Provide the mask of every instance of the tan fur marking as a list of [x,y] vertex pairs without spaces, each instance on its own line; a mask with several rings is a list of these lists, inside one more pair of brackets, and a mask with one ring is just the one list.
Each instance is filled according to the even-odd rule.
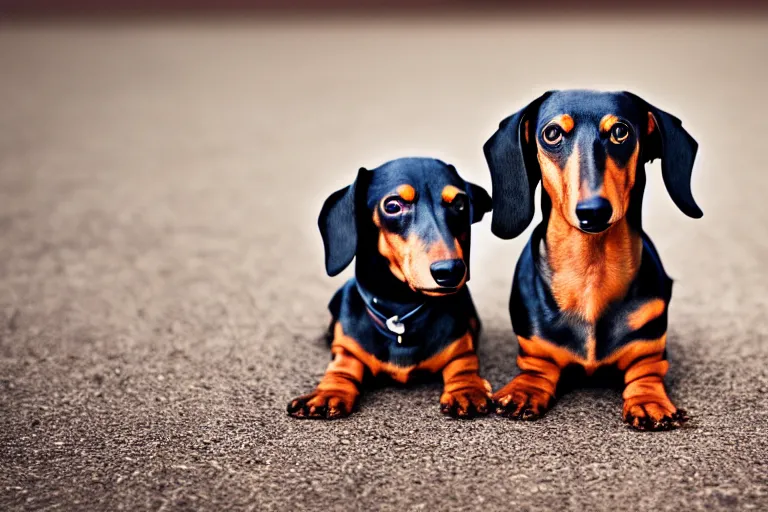
[[[427,295],[441,295],[441,293],[426,290],[438,287],[431,274],[430,268],[431,264],[437,261],[451,259],[464,259],[463,250],[458,240],[454,239],[452,248],[442,239],[427,247],[421,239],[413,232],[405,239],[399,234],[390,232],[383,228],[377,209],[373,215],[373,222],[379,229],[378,247],[379,253],[389,261],[389,269],[396,278],[408,284],[413,290],[422,292]],[[463,286],[465,279],[458,286]]]
[[456,257],[462,260],[463,262],[464,258],[463,249],[458,239],[454,239],[454,246]]
[[596,361],[596,340],[594,335],[590,335],[587,340],[586,345],[587,361]]
[[413,202],[416,196],[416,192],[414,187],[408,184],[404,184],[399,186],[398,186],[396,190],[399,196],[404,200],[408,202]]
[[382,228],[378,210],[374,210],[373,217],[373,222],[379,229],[378,249],[380,254],[388,260],[390,270],[397,279],[406,282],[406,278],[402,268],[403,264],[403,255],[406,243],[405,239]]
[[648,121],[647,134],[649,135],[654,132],[655,129],[657,124],[655,118],[651,112],[648,112]]
[[415,371],[424,371],[435,373],[443,370],[452,361],[474,353],[474,342],[470,332],[452,343],[441,352],[415,365],[407,367],[400,367],[388,362],[382,362],[363,349],[358,342],[344,333],[341,324],[337,322],[334,328],[334,340],[332,344],[332,348],[342,349],[350,353],[365,364],[373,376],[384,374],[389,376],[397,382],[406,383]]
[[599,126],[600,131],[607,133],[611,128],[615,124],[620,120],[616,115],[608,114],[601,119]]
[[663,380],[668,370],[668,362],[662,358],[666,343],[666,334],[657,340],[642,345],[633,343],[621,352],[617,360],[617,366],[626,372],[624,377],[625,388],[621,396],[624,398],[623,415],[625,419],[642,417],[646,416],[655,421],[660,421],[663,417],[674,414],[678,410],[668,397]]
[[[540,338],[528,339],[518,336],[520,347],[517,363],[522,372],[493,394],[493,398],[501,407],[506,407],[512,402],[518,407],[524,403],[528,403],[534,414],[539,415],[543,413],[554,399],[562,368],[568,365],[574,356],[568,351],[544,342],[540,343]],[[550,350],[553,346],[556,350]]]
[[639,236],[632,233],[625,218],[615,224],[605,232],[595,235],[587,235],[572,226],[553,209],[546,235],[548,261],[552,270],[551,288],[560,309],[576,313],[589,322],[594,322],[610,303],[624,296],[639,267],[642,249],[642,242]]
[[365,369],[363,362],[341,346],[332,346],[333,359],[329,364],[323,377],[314,390],[310,393],[294,399],[289,406],[289,413],[296,417],[335,418],[350,414],[354,408],[360,392],[359,387],[363,380]]
[[433,243],[427,250],[427,258],[429,262],[433,262],[450,259],[454,259],[456,256],[456,252],[449,247],[442,239],[438,241]]
[[390,262],[389,269],[400,281],[407,282],[404,268],[408,261],[410,251],[407,251],[408,246],[413,244],[413,241],[409,241],[396,234],[394,234],[382,229],[379,236],[378,245],[379,252]]
[[443,202],[450,204],[454,200],[457,195],[466,193],[453,185],[447,185],[442,191],[441,195]]
[[[567,366],[573,364],[583,367],[588,374],[592,374],[596,369],[603,366],[615,365],[624,372],[630,365],[641,357],[656,354],[662,354],[666,345],[666,334],[656,340],[639,340],[629,343],[607,357],[600,360],[596,359],[594,352],[584,357],[578,355],[565,348],[561,347],[534,335],[530,339],[518,336],[522,357],[526,358],[539,359],[554,361],[557,368],[549,368],[546,373],[554,375]],[[520,364],[520,355],[517,362]]]
[[613,213],[610,222],[614,222],[624,216],[628,210],[631,191],[635,184],[637,160],[639,155],[639,142],[636,142],[634,150],[627,163],[624,167],[619,166],[615,160],[608,155],[605,161],[605,170],[603,176],[603,183],[601,189],[596,193],[609,200],[613,209]]
[[563,169],[561,169],[546,153],[540,146],[537,155],[542,174],[542,184],[545,190],[552,200],[553,209],[558,209],[563,216],[571,220],[574,225],[578,225],[578,221],[575,217],[575,208],[578,201],[581,182],[580,177],[579,160],[580,154],[578,147],[574,148]]
[[627,324],[631,330],[637,330],[641,328],[649,322],[662,315],[666,308],[666,303],[661,299],[654,299],[645,303],[628,315]]
[[564,114],[555,118],[551,121],[559,125],[565,133],[569,133],[574,129],[575,123],[572,117],[568,114]]

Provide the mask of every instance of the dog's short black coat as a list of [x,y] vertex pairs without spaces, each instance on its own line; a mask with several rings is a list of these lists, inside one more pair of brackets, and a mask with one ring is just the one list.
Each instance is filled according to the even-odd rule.
[[[345,334],[356,340],[363,349],[383,363],[390,363],[399,367],[413,367],[437,354],[470,330],[479,335],[480,323],[468,289],[463,287],[453,295],[428,300],[417,313],[405,322],[406,330],[399,338],[397,334],[388,330],[372,313],[363,298],[356,279],[352,278],[338,291],[329,305],[333,325],[339,322]],[[400,316],[419,307],[421,303],[405,304],[377,297],[375,307],[388,318],[396,315]],[[333,342],[332,333],[329,341]]]
[[288,407],[289,413],[297,417],[335,418],[349,414],[355,406],[363,374],[385,375],[404,383],[420,372],[443,372],[446,387],[441,402],[443,412],[460,417],[469,417],[486,412],[490,388],[477,374],[476,343],[480,325],[468,288],[471,224],[480,220],[491,207],[491,199],[481,187],[464,181],[453,166],[429,158],[405,158],[389,162],[373,170],[360,169],[354,184],[330,195],[321,210],[319,225],[325,248],[327,273],[333,277],[355,260],[355,277],[347,281],[330,301],[332,361],[325,376],[314,392],[294,400]]
[[628,92],[608,93],[577,90],[548,92],[503,122],[483,148],[492,175],[494,211],[491,230],[502,239],[516,237],[529,225],[534,215],[533,194],[539,181],[543,182],[541,206],[543,220],[534,230],[517,263],[510,301],[510,315],[520,346],[518,364],[523,372],[494,395],[499,414],[520,419],[536,419],[551,406],[563,369],[576,366],[590,374],[602,367],[617,367],[625,377],[624,419],[636,428],[656,430],[678,427],[686,417],[667,398],[662,379],[667,370],[666,353],[667,308],[673,287],[650,240],[642,229],[641,210],[646,177],[644,163],[660,157],[663,179],[673,201],[686,215],[697,218],[702,215],[692,196],[690,182],[697,144],[676,118]]

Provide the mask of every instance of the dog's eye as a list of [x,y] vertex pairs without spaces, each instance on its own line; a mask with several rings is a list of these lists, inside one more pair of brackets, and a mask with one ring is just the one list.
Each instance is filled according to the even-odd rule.
[[560,143],[563,137],[563,131],[558,125],[554,124],[550,124],[543,129],[542,133],[542,137],[545,142],[550,145],[556,145]]
[[450,204],[450,208],[457,212],[463,212],[466,208],[466,200],[462,195],[457,195]]
[[611,141],[616,144],[620,144],[627,140],[629,136],[629,127],[625,124],[620,122],[613,125],[611,129]]
[[384,211],[389,215],[396,215],[402,212],[404,206],[401,200],[395,198],[391,198],[386,200],[383,207]]

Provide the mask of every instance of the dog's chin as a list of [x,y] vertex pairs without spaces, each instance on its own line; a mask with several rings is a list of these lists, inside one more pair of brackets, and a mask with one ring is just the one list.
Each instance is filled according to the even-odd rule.
[[607,224],[599,226],[579,226],[579,230],[584,233],[590,235],[595,235],[603,233],[608,230],[611,226],[611,224]]

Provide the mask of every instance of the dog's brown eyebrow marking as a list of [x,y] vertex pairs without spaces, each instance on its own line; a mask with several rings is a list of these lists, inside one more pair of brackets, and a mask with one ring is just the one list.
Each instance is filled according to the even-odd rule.
[[565,133],[569,133],[573,130],[575,123],[572,117],[567,114],[563,114],[552,119],[549,123],[555,123],[561,127]]
[[601,120],[599,125],[600,131],[604,132],[608,132],[614,124],[615,124],[619,121],[618,117],[612,114],[609,114],[604,116]]
[[414,187],[408,184],[404,184],[397,187],[396,191],[401,198],[406,201],[411,202],[415,199],[416,195],[416,191],[415,191]]
[[441,196],[443,201],[447,203],[451,203],[455,198],[456,196],[461,194],[465,194],[465,192],[455,186],[451,185],[447,185],[442,191]]

